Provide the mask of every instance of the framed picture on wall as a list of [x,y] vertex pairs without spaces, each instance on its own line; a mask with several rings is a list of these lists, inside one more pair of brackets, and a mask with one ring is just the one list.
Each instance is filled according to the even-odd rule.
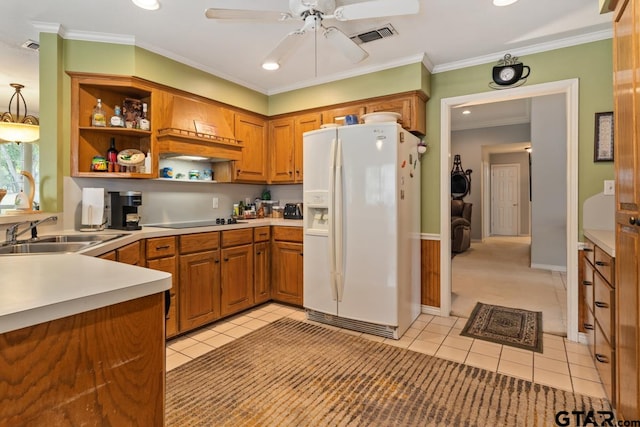
[[602,112],[598,113],[595,113],[595,132],[594,155],[594,162],[614,161],[614,141],[613,112]]

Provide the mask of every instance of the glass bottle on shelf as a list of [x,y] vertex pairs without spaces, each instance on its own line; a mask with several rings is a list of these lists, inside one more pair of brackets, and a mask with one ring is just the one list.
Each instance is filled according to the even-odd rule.
[[125,126],[124,119],[122,115],[120,106],[115,106],[114,110],[114,114],[111,118],[110,121],[110,125],[113,127],[123,127]]
[[106,127],[106,116],[104,111],[102,107],[101,98],[97,98],[97,103],[93,110],[91,117],[91,125],[97,127]]
[[118,152],[115,146],[115,138],[112,137],[110,140],[110,147],[107,151],[106,155],[106,159],[108,163],[108,172],[120,171],[117,163],[117,158]]
[[150,122],[148,118],[147,117],[147,107],[148,109],[147,103],[143,103],[142,106],[142,113],[138,120],[138,128],[142,130],[146,130],[146,131],[150,130]]

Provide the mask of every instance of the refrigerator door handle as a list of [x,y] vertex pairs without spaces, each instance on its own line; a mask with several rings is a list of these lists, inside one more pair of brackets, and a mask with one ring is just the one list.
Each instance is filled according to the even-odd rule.
[[329,199],[329,223],[328,238],[329,264],[330,272],[329,270],[330,281],[329,285],[331,290],[332,300],[337,301],[336,278],[336,269],[335,246],[336,241],[335,237],[335,217],[336,219],[335,204],[336,164],[336,152],[337,142],[335,138],[331,141],[330,154],[330,166]]
[[342,302],[344,283],[343,247],[344,242],[343,235],[343,218],[344,214],[343,201],[343,196],[342,192],[343,188],[342,144],[340,139],[338,139],[336,149],[335,174],[334,203],[334,219],[335,227],[334,246],[335,266],[336,278],[335,285],[337,289],[337,294],[338,302]]

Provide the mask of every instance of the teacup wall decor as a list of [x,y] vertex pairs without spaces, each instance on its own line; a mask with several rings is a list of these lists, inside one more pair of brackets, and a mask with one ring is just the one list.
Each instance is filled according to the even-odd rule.
[[492,77],[493,81],[489,83],[489,87],[496,89],[505,89],[519,86],[525,83],[530,73],[530,67],[525,65],[519,61],[517,57],[506,54],[492,70]]

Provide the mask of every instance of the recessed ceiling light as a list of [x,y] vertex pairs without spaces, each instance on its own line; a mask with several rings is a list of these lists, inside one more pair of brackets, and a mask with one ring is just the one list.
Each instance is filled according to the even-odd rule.
[[469,110],[466,110],[462,111],[462,113],[463,115],[467,115],[471,114],[471,111]]
[[493,4],[496,6],[506,6],[510,5],[514,3],[519,0],[493,0]]
[[159,0],[132,0],[133,3],[137,6],[144,9],[149,10],[155,10],[159,9],[160,5],[158,1]]
[[274,61],[265,61],[262,65],[262,67],[263,69],[271,71],[279,69],[279,65],[278,62]]

